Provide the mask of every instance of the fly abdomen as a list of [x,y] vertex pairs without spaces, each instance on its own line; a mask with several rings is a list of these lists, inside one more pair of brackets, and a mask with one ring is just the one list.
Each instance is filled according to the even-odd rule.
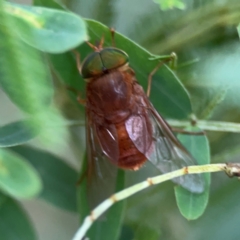
[[126,129],[125,124],[124,122],[117,125],[116,126],[118,138],[119,154],[118,166],[121,168],[127,169],[138,170],[145,162],[147,160],[144,154],[141,153],[136,147],[130,138]]

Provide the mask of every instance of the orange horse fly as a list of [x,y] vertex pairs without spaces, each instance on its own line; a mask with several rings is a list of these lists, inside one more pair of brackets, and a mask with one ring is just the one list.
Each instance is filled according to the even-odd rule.
[[[82,76],[87,81],[86,92],[86,108],[88,157],[90,162],[99,161],[109,161],[119,168],[131,170],[137,170],[141,168],[147,160],[153,164],[160,170],[165,173],[187,166],[196,164],[193,158],[175,137],[169,126],[152,105],[142,87],[136,79],[134,71],[129,65],[127,53],[115,47],[103,47],[103,38],[97,46],[87,43],[95,51],[88,55],[80,66],[80,59],[77,57],[78,67]],[[173,180],[182,186],[192,192],[202,192],[204,188],[201,175],[187,175]],[[151,79],[148,80],[150,85]]]

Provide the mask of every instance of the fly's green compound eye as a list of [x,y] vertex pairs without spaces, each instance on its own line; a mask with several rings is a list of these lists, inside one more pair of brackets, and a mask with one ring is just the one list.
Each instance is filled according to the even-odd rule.
[[102,62],[99,52],[94,52],[92,53],[86,57],[86,58],[83,62],[82,66],[81,73],[84,79],[85,78],[90,78],[102,74],[103,65]]
[[128,55],[123,51],[119,49],[115,48],[104,48],[100,53],[103,64],[105,68],[109,70],[112,69],[120,67],[124,65],[128,62]]
[[101,75],[105,73],[109,70],[114,69],[120,67],[124,65],[128,62],[128,55],[123,51],[119,49],[111,47],[107,48],[103,48],[100,52],[95,52],[89,55],[84,61],[82,65],[82,69],[81,71],[83,78],[88,78],[95,77]]

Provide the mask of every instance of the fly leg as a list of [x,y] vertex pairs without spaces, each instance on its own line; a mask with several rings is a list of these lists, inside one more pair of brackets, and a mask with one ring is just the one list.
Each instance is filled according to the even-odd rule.
[[[104,39],[104,35],[103,35],[100,40],[96,45],[96,46],[91,43],[88,41],[85,42],[89,45],[90,49],[91,48],[95,51],[101,51],[99,50],[103,49]],[[115,29],[113,28],[109,28],[111,35],[112,46],[115,47],[115,39],[114,41]]]
[[77,96],[77,100],[80,104],[85,106],[86,104],[86,100],[81,97],[81,93],[72,87],[68,87],[66,88]]
[[149,98],[151,90],[152,79],[153,75],[158,71],[161,66],[167,62],[172,61],[172,64],[173,66],[176,65],[177,55],[174,53],[173,53],[169,56],[164,57],[162,61],[158,63],[158,64],[152,71],[149,75],[148,78],[148,84],[147,91],[146,93]]
[[[172,61],[172,66],[173,68],[176,64],[177,56],[175,53],[173,53],[169,56],[164,56],[166,57],[161,59],[165,59],[160,62],[158,64],[152,71],[149,75],[148,78],[148,85],[146,94],[148,98],[149,98],[151,90],[152,78],[154,74],[158,71],[161,66],[167,62]],[[205,133],[204,131],[194,132],[181,129],[176,128],[172,128],[166,121],[166,123],[168,126],[172,131],[184,134],[193,135],[205,135]],[[193,127],[196,123],[196,119],[191,119],[191,123]]]

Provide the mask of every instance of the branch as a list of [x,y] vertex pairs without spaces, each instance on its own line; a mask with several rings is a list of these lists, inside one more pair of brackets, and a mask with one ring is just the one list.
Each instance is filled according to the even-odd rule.
[[85,218],[82,226],[78,230],[72,240],[82,240],[84,237],[87,231],[96,220],[107,210],[114,204],[117,202],[127,198],[140,191],[153,185],[161,183],[183,175],[190,174],[196,174],[209,172],[213,172],[224,171],[228,176],[232,177],[237,176],[235,177],[240,177],[240,163],[231,163],[227,164],[212,164],[197,166],[193,166],[185,167],[181,169],[161,175],[152,178],[148,178],[147,180],[140,183],[136,184],[117,193],[113,195],[109,198],[104,201],[95,208],[90,214],[90,215]]
[[[210,131],[227,132],[231,132],[240,133],[240,124],[238,123],[227,122],[215,121],[211,121],[197,120],[195,126],[196,126],[203,130]],[[174,127],[183,128],[187,127],[192,126],[190,121],[186,121],[169,119],[167,121],[170,126],[174,128]],[[65,126],[70,127],[76,126],[80,126],[84,127],[85,126],[85,122],[82,120],[74,120],[70,121],[66,121]]]
[[[196,125],[198,127],[203,130],[210,131],[227,132],[231,132],[240,133],[240,124],[238,123],[225,122],[217,121],[211,121],[197,120]],[[167,120],[170,126],[176,127],[180,127],[184,128],[190,126],[190,121],[172,120]]]

